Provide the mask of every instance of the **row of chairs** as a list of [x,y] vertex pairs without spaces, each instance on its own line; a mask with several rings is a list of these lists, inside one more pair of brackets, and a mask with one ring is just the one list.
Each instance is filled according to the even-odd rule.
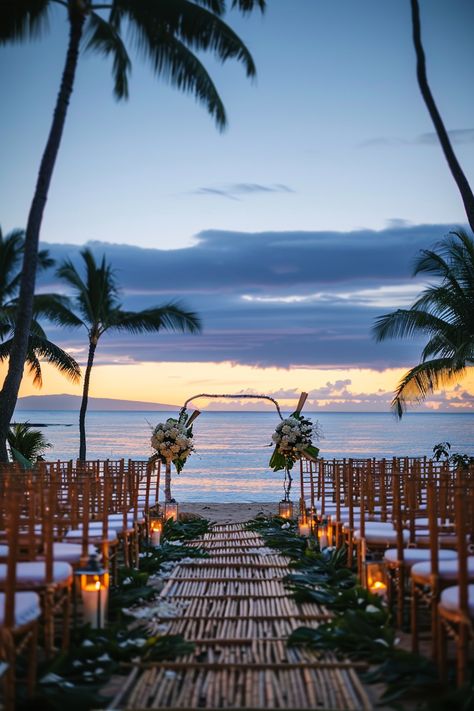
[[[39,637],[45,656],[50,656],[56,651],[55,642],[59,637],[63,650],[69,647],[72,602],[76,569],[84,564],[92,553],[100,556],[102,565],[111,571],[112,580],[117,577],[117,563],[119,556],[125,565],[139,567],[139,541],[145,530],[148,513],[157,504],[161,470],[143,461],[115,461],[73,462],[41,462],[34,470],[24,471],[15,465],[2,465],[0,469],[0,604],[0,655],[5,671],[5,692],[6,708],[13,708],[16,653],[26,650],[26,642]],[[28,648],[28,686],[30,693],[34,685],[36,655]],[[21,624],[25,614],[28,619],[27,630]]]
[[428,613],[432,655],[438,662],[441,675],[446,673],[446,639],[448,634],[456,640],[457,678],[459,685],[465,681],[469,656],[469,643],[473,638],[474,603],[474,557],[471,552],[474,541],[474,467],[453,469],[448,463],[435,462],[425,458],[397,459],[390,460],[358,459],[301,461],[300,470],[301,496],[304,506],[317,510],[320,517],[330,518],[335,545],[347,544],[349,566],[355,561],[361,580],[367,560],[382,560],[388,573],[389,600],[398,627],[405,627],[409,617],[413,651],[419,651],[421,610]]

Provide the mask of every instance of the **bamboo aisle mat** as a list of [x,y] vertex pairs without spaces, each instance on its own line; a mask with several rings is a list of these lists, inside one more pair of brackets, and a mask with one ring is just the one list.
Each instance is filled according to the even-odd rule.
[[355,663],[339,660],[330,653],[318,654],[298,648],[287,647],[286,640],[291,631],[302,625],[315,625],[329,618],[328,610],[315,604],[296,604],[284,587],[282,579],[289,572],[287,559],[266,548],[262,539],[239,524],[214,525],[211,532],[191,544],[205,548],[211,557],[182,562],[175,567],[161,594],[162,598],[180,608],[180,615],[171,621],[168,634],[180,634],[197,645],[193,653],[172,662],[137,664],[108,708],[118,710],[173,709],[183,711],[202,709],[284,709],[289,710],[318,709],[322,711],[360,711],[373,708],[357,676]]

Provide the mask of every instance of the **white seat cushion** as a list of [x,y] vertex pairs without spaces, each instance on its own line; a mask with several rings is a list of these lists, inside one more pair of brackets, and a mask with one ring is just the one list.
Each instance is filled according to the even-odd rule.
[[[449,560],[444,560],[440,561],[438,567],[439,569],[438,574],[440,579],[446,581],[458,581],[458,567],[459,569],[457,555],[455,559]],[[431,562],[416,563],[412,568],[411,574],[420,578],[425,578],[427,583],[429,582],[431,574]],[[474,580],[474,556],[469,556],[467,559],[468,575],[470,580]],[[442,552],[449,552],[447,551],[439,551]]]
[[[440,605],[448,610],[455,611],[459,610],[459,586],[453,586],[445,589],[441,594]],[[474,618],[474,584],[470,584],[468,587],[468,613],[471,618]]]
[[[53,557],[55,560],[73,564],[80,562],[82,555],[82,545],[73,543],[61,542],[53,542]],[[88,555],[96,555],[97,551],[96,547],[90,543],[88,549]]]
[[[368,545],[392,545],[397,543],[397,530],[380,527],[367,529],[364,537]],[[409,540],[409,531],[403,529],[403,541],[406,542]],[[360,530],[356,530],[354,533],[355,540],[361,540]]]
[[[46,563],[43,561],[36,561],[32,562],[18,562],[16,568],[16,581],[18,588],[24,585],[43,584],[46,580]],[[60,561],[53,561],[53,572],[52,576],[53,582],[58,583],[67,581],[73,574],[71,566],[67,563]],[[5,582],[7,575],[7,568],[6,564],[0,564],[0,581]]]
[[[377,529],[394,530],[394,526],[391,522],[373,521],[369,521],[365,520],[365,526],[366,530]],[[360,519],[356,519],[358,520],[354,520],[354,528],[359,529],[360,527]],[[345,528],[349,528],[349,520],[343,521],[343,525]]]
[[[53,542],[53,560],[60,561],[72,564],[79,562],[82,555],[82,545],[71,543]],[[8,554],[8,546],[4,545],[0,545],[0,556],[5,558]],[[96,547],[90,544],[88,550],[88,554],[92,555],[96,553]],[[44,560],[44,556],[38,556],[37,560]]]
[[[104,539],[103,532],[103,527],[91,529],[90,528],[88,537],[89,541],[101,541]],[[83,533],[82,529],[75,529],[68,531],[65,537],[67,539],[73,540],[82,539]],[[115,543],[117,540],[117,533],[115,529],[108,529],[107,540],[110,543]]]
[[[40,601],[38,594],[34,592],[17,592],[15,595],[15,626],[21,626],[39,618],[41,614]],[[0,625],[4,624],[5,606],[5,601],[6,597],[5,593],[0,593]]]
[[[430,550],[425,548],[405,548],[403,551],[404,562],[406,566],[410,567],[416,563],[425,562],[429,562],[431,558]],[[443,549],[438,552],[439,556],[439,560],[452,560],[456,559],[457,555],[456,551],[445,549]],[[398,562],[398,554],[397,549],[390,549],[384,552],[384,558],[387,562],[394,563]]]

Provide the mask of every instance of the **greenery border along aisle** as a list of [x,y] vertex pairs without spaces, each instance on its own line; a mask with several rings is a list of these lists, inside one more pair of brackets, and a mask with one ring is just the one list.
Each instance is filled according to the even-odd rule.
[[386,687],[379,703],[403,710],[405,702],[412,709],[427,711],[474,711],[474,674],[470,683],[456,690],[452,681],[446,685],[440,681],[436,667],[431,660],[400,648],[389,610],[381,598],[361,586],[353,570],[347,567],[347,552],[345,548],[328,548],[321,552],[316,541],[298,536],[296,523],[276,516],[269,518],[258,518],[248,523],[247,528],[260,534],[268,547],[291,559],[290,567],[294,569],[284,580],[297,603],[312,602],[326,606],[334,616],[331,620],[316,627],[300,627],[291,634],[287,642],[289,646],[302,646],[319,651],[328,650],[354,660],[367,662],[368,670],[362,674],[363,681],[370,683],[382,683]]
[[176,523],[170,520],[166,522],[163,532],[163,543],[160,547],[142,546],[140,557],[140,569],[120,567],[118,585],[111,588],[109,600],[109,623],[104,630],[94,630],[87,626],[81,626],[73,631],[71,645],[67,653],[60,653],[55,658],[40,665],[38,677],[39,682],[33,699],[26,699],[24,685],[20,685],[18,692],[18,711],[25,711],[37,708],[43,711],[84,711],[106,707],[112,697],[104,688],[114,675],[128,673],[133,659],[151,661],[172,660],[193,651],[194,645],[188,642],[180,635],[150,634],[145,622],[136,622],[129,612],[130,608],[142,606],[158,597],[159,591],[151,582],[151,577],[165,573],[172,563],[177,563],[184,558],[208,556],[202,549],[186,546],[185,542],[201,535],[209,529],[209,521],[202,519]]

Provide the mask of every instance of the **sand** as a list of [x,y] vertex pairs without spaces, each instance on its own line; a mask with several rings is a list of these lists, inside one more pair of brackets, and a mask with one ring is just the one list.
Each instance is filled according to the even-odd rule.
[[278,502],[252,503],[203,503],[183,503],[179,505],[179,511],[186,513],[195,513],[213,522],[224,523],[233,523],[244,522],[254,518],[259,514],[274,515],[278,512]]

